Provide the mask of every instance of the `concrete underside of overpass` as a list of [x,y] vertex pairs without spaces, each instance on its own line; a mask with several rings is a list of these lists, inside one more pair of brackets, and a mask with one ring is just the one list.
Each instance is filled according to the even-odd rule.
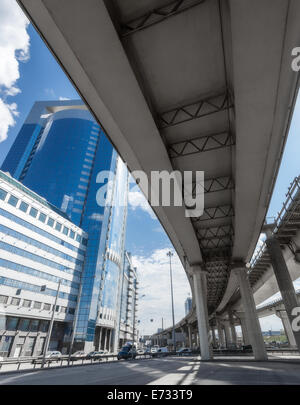
[[298,1],[274,0],[254,0],[241,2],[236,0],[187,0],[183,1],[157,0],[140,1],[136,0],[85,0],[18,0],[29,16],[124,160],[131,170],[143,170],[149,177],[152,170],[199,170],[205,172],[205,214],[198,218],[186,218],[183,207],[153,207],[157,215],[185,266],[201,263],[207,270],[207,300],[209,314],[225,306],[238,286],[230,278],[230,264],[233,259],[250,260],[263,224],[281,159],[297,91],[297,75],[291,69],[291,49],[300,43],[298,24],[300,17],[300,5]]

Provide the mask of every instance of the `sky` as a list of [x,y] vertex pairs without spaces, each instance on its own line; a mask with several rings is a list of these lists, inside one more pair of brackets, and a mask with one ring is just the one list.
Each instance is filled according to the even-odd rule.
[[[76,99],[80,98],[70,82],[47,48],[14,0],[0,0],[0,161],[1,165],[13,142],[35,101],[66,99]],[[168,237],[148,204],[141,193],[136,191],[130,195],[126,241],[126,249],[132,253],[134,264],[138,269],[140,280],[140,297],[138,318],[140,322],[140,334],[147,334],[155,332],[162,324],[162,318],[165,327],[171,326],[171,308],[169,266],[167,253],[170,249],[174,253],[172,264],[174,290],[175,322],[179,321],[184,315],[184,302],[190,293],[190,288],[185,273]],[[298,99],[280,170],[267,216],[275,216],[282,206],[289,184],[300,172],[300,162],[299,155],[300,143],[298,134],[300,127],[300,100]],[[262,330],[277,330],[282,328],[281,322],[275,315],[261,320]]]

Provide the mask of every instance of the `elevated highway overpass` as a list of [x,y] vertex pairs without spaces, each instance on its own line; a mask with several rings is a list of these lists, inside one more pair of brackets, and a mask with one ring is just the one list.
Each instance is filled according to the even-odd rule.
[[291,70],[291,50],[300,43],[299,19],[300,15],[300,3],[295,0],[162,0],[63,0],[17,0],[20,4],[88,106],[131,171],[142,170],[150,178],[153,171],[205,171],[204,193],[205,203],[203,216],[191,218],[185,216],[185,207],[171,206],[157,206],[153,208],[174,246],[184,266],[191,284],[195,303],[202,358],[210,360],[208,321],[211,316],[227,307],[241,289],[247,324],[256,359],[265,359],[266,355],[245,264],[250,261],[263,225],[282,156],[298,89],[298,74]]
[[[291,347],[296,348],[297,346],[288,316],[286,310],[284,300],[280,298],[265,304],[262,303],[280,291],[273,269],[268,250],[265,241],[256,252],[251,261],[251,266],[249,270],[249,279],[257,309],[257,314],[259,318],[269,316],[275,314],[281,318],[288,339]],[[287,193],[282,208],[273,222],[273,233],[280,243],[283,255],[291,280],[294,281],[300,277],[300,252],[299,248],[300,244],[300,177],[296,177],[291,184]],[[235,326],[242,325],[244,344],[250,344],[246,328],[245,321],[245,316],[239,291],[236,291],[227,305],[223,310],[211,315],[209,321],[215,346],[216,345],[215,330],[218,329],[218,344],[228,345],[232,343],[236,343],[236,334],[234,331]],[[197,340],[196,327],[197,320],[195,310],[195,306],[193,306],[192,311],[179,322],[175,326],[176,332],[184,332],[186,338],[184,343],[190,347],[197,346]],[[152,339],[168,341],[166,339],[172,332],[172,328],[169,328],[164,331],[154,335]],[[296,293],[298,306],[300,303],[300,289]],[[234,281],[237,286],[237,280],[235,277]]]

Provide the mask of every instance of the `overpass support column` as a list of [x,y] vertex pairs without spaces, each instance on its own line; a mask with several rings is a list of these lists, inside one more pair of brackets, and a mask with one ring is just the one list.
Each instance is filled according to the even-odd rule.
[[193,277],[194,289],[196,308],[197,319],[199,335],[200,344],[201,360],[208,360],[212,359],[212,352],[210,348],[209,339],[209,334],[208,317],[206,295],[206,275],[201,269],[200,265],[195,265],[191,267]]
[[181,346],[182,348],[186,347],[186,334],[183,327],[181,327],[181,331],[182,339]]
[[211,327],[212,335],[213,348],[214,347],[218,346],[217,345],[215,331],[215,327],[213,324]]
[[[295,315],[292,315],[293,309],[299,307],[297,298],[296,294],[291,277],[286,264],[279,242],[273,234],[272,234],[270,229],[266,229],[266,233],[267,237],[266,242],[272,265],[285,308],[290,324],[293,325],[293,320],[297,317],[298,313],[296,311]],[[295,339],[298,350],[300,350],[300,331],[293,330],[293,334]]]
[[233,341],[231,341],[231,336],[230,332],[229,321],[224,321],[223,323],[224,327],[225,337],[226,346],[228,349],[229,344]]
[[188,325],[188,334],[189,348],[193,349],[192,348],[193,346],[192,343],[192,334],[191,325]]
[[218,337],[219,345],[219,349],[222,345],[224,348],[225,344],[224,333],[222,324],[221,323],[218,319],[217,321]]
[[249,335],[248,335],[246,323],[245,318],[245,313],[243,313],[239,312],[237,315],[240,321],[242,333],[242,336],[244,345],[248,345],[250,344]]
[[280,318],[283,324],[284,328],[289,344],[291,348],[297,348],[297,344],[295,339],[291,325],[286,311],[282,310],[278,310],[277,312],[276,310],[276,315]]
[[262,334],[257,314],[253,295],[247,275],[247,270],[245,266],[241,263],[235,263],[233,266],[233,270],[238,280],[242,301],[245,313],[245,318],[247,330],[249,337],[250,343],[256,360],[266,360],[268,359]]
[[229,319],[230,327],[231,331],[232,343],[236,344],[237,342],[236,330],[235,327],[233,315],[231,309],[229,312]]

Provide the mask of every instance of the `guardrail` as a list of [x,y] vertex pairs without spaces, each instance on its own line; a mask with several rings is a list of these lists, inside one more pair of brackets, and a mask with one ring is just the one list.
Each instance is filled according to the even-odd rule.
[[[287,223],[297,207],[297,203],[293,208],[292,204],[296,202],[296,203],[300,202],[297,196],[300,189],[300,175],[292,181],[286,194],[286,201],[284,202],[282,207],[276,218],[274,218],[274,228],[272,232],[274,235]],[[263,254],[266,248],[265,241],[255,252],[252,257],[250,261],[250,266],[249,273],[254,268],[256,264]]]
[[[53,367],[68,367],[86,365],[91,365],[111,362],[117,360],[118,356],[117,354],[109,354],[93,359],[87,359],[86,357],[73,359],[71,358],[69,361],[69,356],[62,356],[57,359],[46,359],[44,367],[42,368],[42,361],[41,357],[35,357],[15,359],[8,359],[0,362],[0,372],[11,371],[28,370],[35,369],[47,369]],[[140,359],[153,358],[152,354],[137,354],[135,359]],[[23,365],[28,366],[26,367],[22,367]]]

